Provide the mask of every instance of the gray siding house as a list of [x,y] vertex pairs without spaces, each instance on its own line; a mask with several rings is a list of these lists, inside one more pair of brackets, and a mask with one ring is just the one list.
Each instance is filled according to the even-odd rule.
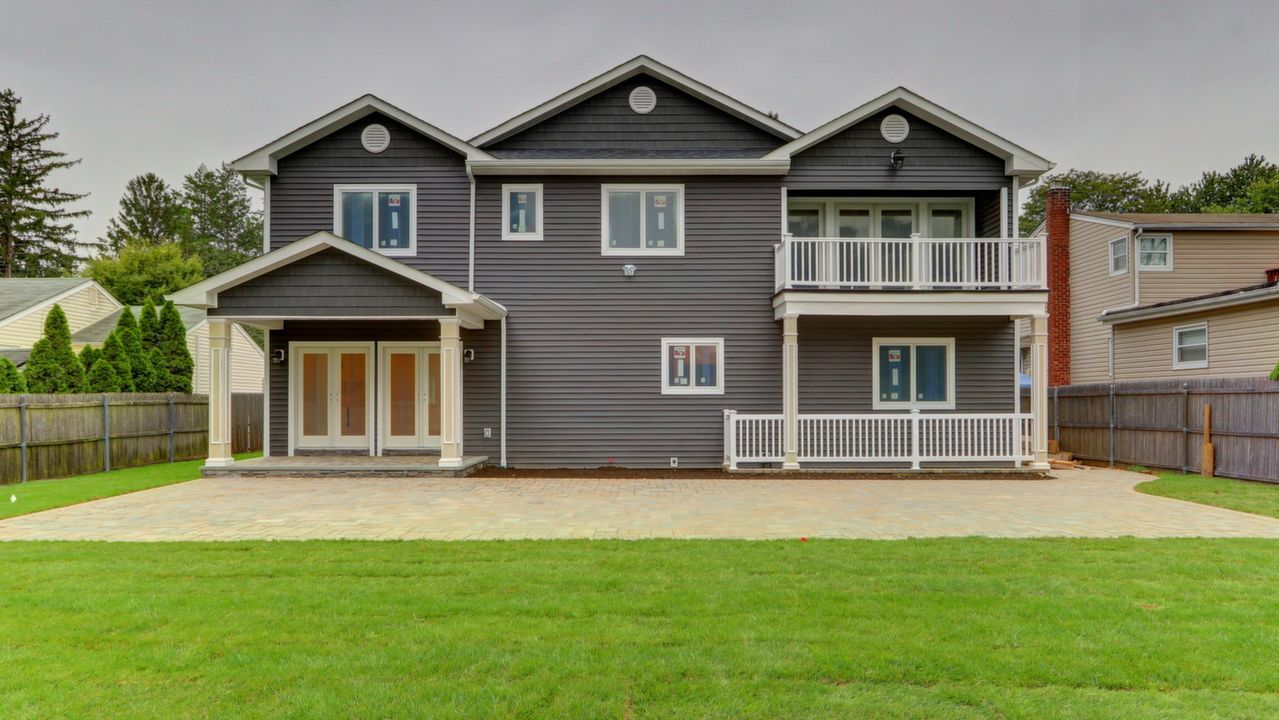
[[[270,456],[436,454],[441,468],[466,468],[485,461],[515,467],[823,467],[1045,466],[1045,238],[1016,238],[1016,192],[1052,167],[1050,162],[901,87],[805,133],[647,57],[639,56],[466,142],[372,95],[360,98],[238,159],[234,166],[266,195],[266,254],[174,295],[178,302],[208,311],[214,374],[227,374],[223,327],[232,322],[262,326],[268,331],[267,451]],[[230,465],[225,398],[214,379],[209,466]],[[1030,329],[1033,412],[1020,413],[1019,318]]]

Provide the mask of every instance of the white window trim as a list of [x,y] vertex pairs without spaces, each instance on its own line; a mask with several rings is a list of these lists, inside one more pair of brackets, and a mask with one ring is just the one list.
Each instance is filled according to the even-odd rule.
[[[685,208],[684,184],[601,184],[601,245],[602,255],[609,256],[683,256],[685,245],[685,228],[684,224]],[[614,191],[629,192],[675,192],[678,197],[678,211],[676,215],[676,248],[649,249],[644,247],[646,240],[646,203],[641,199],[640,228],[640,248],[609,248],[609,193]]]
[[[501,239],[505,241],[543,241],[544,214],[543,209],[544,203],[543,184],[502,184],[501,189],[501,196],[502,208],[501,212],[502,224]],[[509,195],[514,192],[534,192],[536,197],[536,230],[532,232],[517,233],[510,230],[510,210]]]
[[[955,410],[957,390],[955,382],[956,373],[955,338],[927,337],[915,337],[913,338],[874,338],[872,344],[872,409],[877,410],[908,410],[913,409],[930,410]],[[941,345],[947,348],[946,380],[947,386],[947,400],[943,402],[910,400],[906,401],[880,401],[880,349],[881,345],[908,345],[912,347],[910,366],[911,387],[913,396],[916,386],[914,368],[916,354],[914,347],[920,345]]]
[[[661,375],[660,382],[662,395],[723,395],[725,390],[725,371],[724,338],[661,338]],[[696,387],[695,382],[688,387],[673,387],[669,385],[669,347],[672,345],[704,346],[713,344],[716,348],[717,368],[716,379],[718,384],[713,387]],[[696,347],[691,347],[689,362],[695,364],[690,367],[690,378],[695,374]]]
[[[1131,254],[1128,248],[1128,237],[1127,235],[1111,240],[1109,244],[1109,275],[1113,277],[1127,274],[1131,263]],[[1125,260],[1125,264],[1123,270],[1117,270],[1115,266],[1115,262],[1118,256],[1116,250],[1116,245],[1122,245],[1124,252],[1123,256]]]
[[378,218],[376,196],[374,201],[373,232],[374,247],[368,248],[389,257],[408,257],[417,255],[417,185],[359,184],[333,185],[333,222],[334,234],[344,238],[342,224],[341,197],[343,192],[381,192],[410,193],[410,211],[408,216],[410,244],[408,248],[383,249],[376,247],[378,232]]
[[913,225],[922,237],[930,237],[931,226],[929,213],[932,208],[961,210],[967,238],[977,238],[976,227],[975,198],[969,197],[791,197],[785,209],[787,220],[790,207],[806,209],[822,208],[820,223],[821,227],[819,237],[838,237],[838,209],[872,209],[872,231],[877,233],[880,226],[879,209],[904,209],[908,206],[914,209]]
[[[1134,245],[1137,257],[1137,265],[1139,270],[1149,272],[1171,272],[1174,268],[1174,252],[1173,235],[1169,233],[1156,233],[1146,234],[1137,235],[1137,239]],[[1167,249],[1166,253],[1167,263],[1165,266],[1152,266],[1144,265],[1141,260],[1142,253],[1141,246],[1141,240],[1144,238],[1167,238]]]
[[[1208,322],[1195,323],[1197,324],[1178,326],[1174,327],[1172,333],[1172,368],[1177,369],[1203,369],[1209,367],[1209,346],[1210,342]],[[1183,362],[1179,361],[1179,349],[1182,347],[1179,342],[1179,337],[1182,332],[1198,330],[1204,330],[1204,360],[1200,361]]]

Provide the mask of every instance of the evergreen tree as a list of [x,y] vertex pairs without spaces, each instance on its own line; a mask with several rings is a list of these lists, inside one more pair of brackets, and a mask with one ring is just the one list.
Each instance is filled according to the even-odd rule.
[[113,330],[108,336],[102,348],[102,354],[99,360],[104,360],[112,365],[115,371],[118,381],[119,392],[135,392],[132,367],[128,354],[118,332]]
[[116,326],[113,332],[118,335],[128,359],[132,374],[133,392],[163,392],[163,387],[157,387],[157,377],[151,365],[149,351],[144,347],[139,326],[131,308],[126,306],[120,313]]
[[102,356],[101,350],[90,345],[85,345],[79,353],[79,359],[83,368],[92,368],[94,362]]
[[1248,156],[1239,164],[1224,172],[1210,171],[1202,173],[1200,180],[1188,186],[1184,186],[1172,195],[1172,211],[1196,213],[1214,212],[1219,213],[1270,212],[1265,209],[1250,209],[1250,195],[1256,192],[1255,188],[1279,181],[1279,165],[1270,162],[1263,156],[1253,154]]
[[65,312],[56,303],[45,318],[43,337],[34,344],[24,369],[24,373],[29,392],[36,393],[71,393],[82,392],[86,386],[85,370],[71,347],[71,335]]
[[111,362],[104,358],[100,358],[93,365],[88,375],[89,392],[98,393],[118,393],[123,391],[120,378]]
[[27,388],[25,379],[15,364],[8,357],[0,357],[0,394],[19,394],[27,392]]
[[78,263],[77,243],[72,220],[89,216],[88,210],[72,210],[69,206],[86,195],[66,192],[48,183],[51,173],[76,165],[81,161],[67,159],[66,154],[49,148],[46,144],[58,138],[58,133],[48,131],[49,116],[42,114],[30,119],[19,119],[18,110],[21,100],[11,89],[0,92],[0,246],[3,277],[25,276],[38,277],[66,275],[74,271]]
[[152,351],[158,346],[160,339],[160,327],[159,318],[152,298],[149,294],[145,299],[140,310],[139,319],[139,327],[144,347]]
[[1279,364],[1276,364],[1275,368],[1271,371],[1269,378],[1273,381],[1279,381]]
[[184,179],[183,198],[189,213],[190,225],[186,240],[186,250],[188,254],[199,257],[208,276],[216,275],[261,253],[263,238],[262,213],[253,209],[247,189],[242,179],[231,165],[223,163],[217,171],[202,165]]
[[1085,170],[1071,170],[1046,176],[1032,189],[1024,206],[1020,220],[1020,228],[1023,236],[1030,235],[1046,217],[1046,192],[1054,186],[1070,187],[1072,209],[1083,211],[1122,212],[1168,212],[1170,203],[1168,185],[1160,180],[1151,181],[1134,172],[1109,173]]
[[187,224],[187,211],[183,204],[182,196],[155,173],[148,172],[133,178],[127,183],[125,192],[120,201],[118,215],[110,220],[105,238],[100,241],[103,247],[112,255],[118,254],[126,245],[135,244],[151,246],[180,241],[184,235]]
[[186,339],[186,329],[179,312],[172,302],[166,302],[160,313],[160,339],[155,348],[155,361],[156,371],[165,385],[164,390],[172,392],[191,393],[193,386],[194,361],[190,354]]
[[124,247],[115,258],[96,258],[89,261],[83,274],[96,281],[121,302],[130,305],[141,305],[146,298],[161,299],[164,295],[186,287],[205,278],[198,258],[184,256],[180,247],[172,244],[153,246],[132,244]]

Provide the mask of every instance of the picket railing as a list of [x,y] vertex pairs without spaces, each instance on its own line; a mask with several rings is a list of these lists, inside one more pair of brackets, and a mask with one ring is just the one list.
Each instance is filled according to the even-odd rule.
[[[798,463],[907,464],[917,470],[923,462],[983,463],[1027,461],[1032,459],[1032,417],[1027,414],[1003,413],[966,413],[924,414],[917,410],[906,413],[840,414],[802,414],[798,416],[797,439]],[[732,470],[740,463],[776,463],[784,460],[784,417],[780,414],[746,414],[727,409],[724,414],[724,462]]]
[[775,289],[864,289],[887,288],[925,289],[1041,289],[1045,287],[1046,257],[1042,238],[923,238],[916,234],[908,238],[800,238],[787,234],[775,248]]

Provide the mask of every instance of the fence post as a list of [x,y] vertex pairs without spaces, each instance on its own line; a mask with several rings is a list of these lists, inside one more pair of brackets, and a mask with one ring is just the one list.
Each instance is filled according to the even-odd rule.
[[1114,467],[1116,458],[1116,418],[1115,395],[1115,386],[1112,382],[1109,386],[1109,463],[1110,467]]
[[1183,381],[1182,386],[1182,396],[1183,394],[1181,425],[1183,439],[1181,471],[1184,473],[1189,472],[1189,429],[1188,425],[1189,419],[1189,384]]
[[913,409],[910,411],[911,417],[911,469],[916,470],[921,469],[920,428],[920,409]]
[[1060,437],[1059,402],[1059,386],[1053,386],[1053,398],[1054,440],[1060,445],[1061,440]]
[[174,396],[170,393],[167,400],[168,414],[168,425],[169,463],[175,462],[175,419]]
[[111,468],[110,424],[110,417],[109,396],[104,393],[102,397],[103,407],[104,439],[104,471],[110,472]]
[[19,397],[20,452],[21,476],[21,482],[25,483],[28,479],[28,408],[25,395]]

